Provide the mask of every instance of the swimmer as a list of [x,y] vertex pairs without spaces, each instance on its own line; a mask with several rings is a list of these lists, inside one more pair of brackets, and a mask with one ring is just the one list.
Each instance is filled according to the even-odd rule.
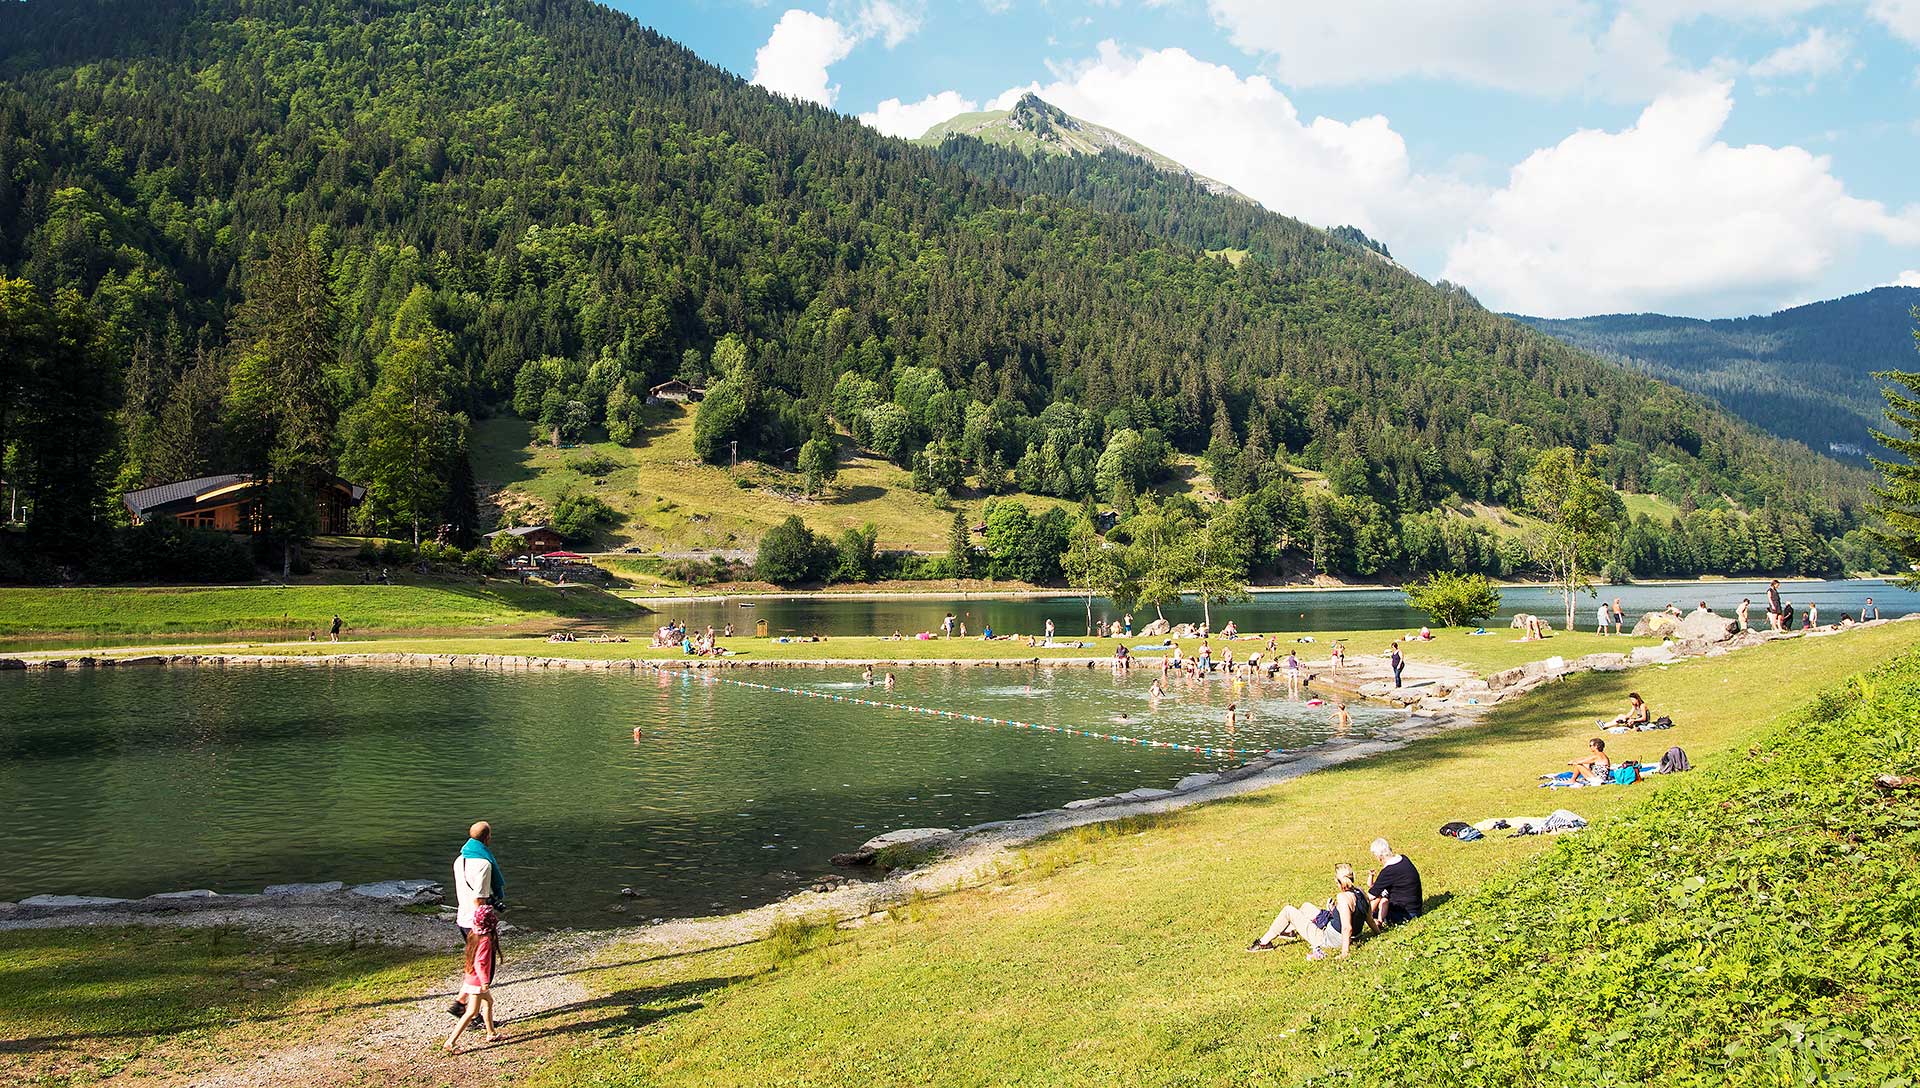
[[896,676],[890,671],[885,674],[884,681],[884,685],[885,689],[890,691],[894,689],[896,685]]
[[874,681],[872,666],[868,665],[863,670],[862,677],[866,686],[871,687]]
[[635,727],[632,731],[633,738],[636,740],[642,739],[644,735],[641,727]]
[[1344,703],[1339,703],[1334,706],[1333,722],[1336,732],[1343,733],[1351,728],[1351,717],[1347,707]]
[[1226,724],[1226,728],[1229,733],[1234,732],[1236,728],[1238,719],[1237,704],[1231,703],[1227,706]]
[[1162,682],[1158,677],[1151,682],[1148,694],[1151,702],[1156,702],[1165,696],[1166,692]]

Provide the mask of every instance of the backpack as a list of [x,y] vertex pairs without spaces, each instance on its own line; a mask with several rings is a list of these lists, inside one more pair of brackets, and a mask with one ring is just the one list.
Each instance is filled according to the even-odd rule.
[[1647,729],[1665,729],[1672,728],[1674,724],[1669,716],[1663,715],[1654,719],[1642,728]]
[[1683,748],[1676,746],[1670,748],[1662,757],[1660,763],[1660,773],[1666,773],[1685,772],[1691,769],[1690,762]]
[[1637,764],[1627,763],[1612,769],[1611,778],[1613,784],[1624,785],[1630,785],[1636,783],[1639,777],[1639,770]]
[[1450,821],[1439,828],[1439,833],[1444,836],[1458,838],[1463,831],[1471,830],[1470,826],[1462,821]]
[[1467,826],[1460,830],[1455,837],[1461,842],[1468,842],[1478,840],[1483,837],[1483,833],[1471,826]]

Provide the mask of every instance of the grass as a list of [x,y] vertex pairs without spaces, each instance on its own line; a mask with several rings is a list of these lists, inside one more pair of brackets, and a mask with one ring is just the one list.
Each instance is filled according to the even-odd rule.
[[1644,513],[1654,522],[1664,527],[1675,517],[1680,516],[1680,508],[1668,499],[1658,495],[1642,493],[1618,492],[1624,503],[1627,516],[1632,519]]
[[[1109,659],[1116,645],[1144,642],[1137,636],[1131,639],[1079,639],[1090,644],[1086,649],[1027,647],[1024,640],[985,642],[978,639],[891,640],[872,637],[832,637],[819,642],[779,642],[749,637],[719,640],[740,653],[731,662],[999,660],[1009,662]],[[688,660],[677,648],[651,648],[638,628],[649,626],[657,618],[648,614],[627,630],[637,640],[624,643],[554,642],[531,638],[418,635],[386,637],[346,637],[338,644],[323,642],[210,642],[199,647],[210,652],[233,651],[300,656],[345,653],[500,654],[600,660]],[[1484,636],[1469,636],[1464,629],[1439,629],[1431,643],[1401,642],[1409,661],[1456,665],[1482,675],[1555,655],[1569,659],[1596,652],[1620,653],[1658,640],[1575,632],[1558,634],[1544,642],[1520,642],[1504,627]],[[1389,643],[1408,634],[1403,628],[1385,630],[1322,632],[1305,635],[1315,642],[1302,645],[1289,641],[1302,633],[1289,632],[1281,637],[1281,649],[1298,648],[1306,659],[1322,657],[1332,639],[1345,639],[1352,657],[1384,653]],[[1185,655],[1197,652],[1198,640],[1180,640]],[[1244,657],[1257,643],[1235,643],[1237,656]],[[113,653],[137,654],[138,647],[120,646]],[[1154,668],[1152,657],[1138,657],[1141,667]],[[1216,654],[1223,644],[1213,641]]]
[[339,613],[348,632],[508,629],[547,629],[563,621],[587,620],[644,624],[649,613],[642,607],[587,585],[559,589],[496,581],[486,583],[450,582],[394,585],[319,585],[159,588],[0,588],[0,640],[14,649],[52,641],[98,640],[123,641],[127,635],[176,640],[181,636],[229,633],[283,633],[302,638],[315,631],[324,639],[332,615]]
[[1920,773],[1920,654],[1908,653],[1889,665],[1839,684],[1708,773],[1687,776],[1605,827],[1558,846],[1551,864],[1529,866],[1474,893],[1413,949],[1402,945],[1386,953],[1394,983],[1372,994],[1363,1015],[1316,1023],[1309,1044],[1335,1055],[1330,1084],[1394,1069],[1400,1082],[1500,1086],[1519,1084],[1907,1083],[1920,1056],[1920,978],[1912,959],[1920,947],[1920,854],[1920,793],[1876,788],[1875,776]]
[[[909,472],[843,443],[840,472],[828,496],[805,498],[799,474],[749,461],[731,469],[704,464],[694,455],[692,439],[693,408],[670,404],[649,407],[642,444],[632,448],[601,440],[566,450],[534,442],[533,427],[515,417],[496,417],[474,425],[473,454],[476,476],[512,521],[542,520],[555,501],[568,490],[590,491],[614,508],[622,519],[599,544],[612,548],[631,545],[652,551],[753,550],[767,528],[797,513],[814,530],[834,535],[870,522],[877,526],[881,548],[944,551],[953,511],[936,507],[930,496],[911,490]],[[612,470],[590,476],[577,467],[591,456],[613,463]],[[1019,496],[1035,512],[1053,506],[1073,507],[1059,499]]]
[[[1835,638],[1769,644],[1732,656],[1625,674],[1583,674],[1496,711],[1485,725],[1136,828],[1070,834],[1032,848],[1026,868],[989,885],[920,904],[897,920],[844,933],[828,953],[801,952],[777,969],[738,979],[745,952],[731,949],[610,969],[594,985],[649,992],[724,977],[732,982],[624,1037],[572,1048],[533,1074],[531,1084],[1180,1084],[1288,1083],[1366,1054],[1328,1051],[1325,1031],[1364,1013],[1371,995],[1436,942],[1469,940],[1458,927],[1486,882],[1524,873],[1538,885],[1584,856],[1539,837],[1456,843],[1433,834],[1440,823],[1573,807],[1601,828],[1671,789],[1693,789],[1687,777],[1550,797],[1533,780],[1580,753],[1594,718],[1618,710],[1630,685],[1680,724],[1673,732],[1616,743],[1619,756],[1656,757],[1669,743],[1685,746],[1708,781],[1738,769],[1771,712],[1791,707],[1841,676],[1910,648],[1912,629],[1894,625]],[[1327,895],[1334,861],[1366,862],[1366,843],[1385,834],[1421,864],[1433,910],[1425,920],[1365,944],[1351,962],[1307,963],[1296,950],[1256,956],[1240,952],[1282,902]],[[1369,1080],[1390,1080],[1392,1065],[1367,1063]],[[1727,984],[1765,988],[1758,976]]]
[[426,990],[448,971],[448,957],[377,945],[350,947],[281,943],[227,929],[120,928],[0,932],[0,1061],[9,1084],[78,1085],[112,1077],[143,1079],[203,1073],[229,1057],[247,1054],[260,1041],[321,1030],[338,1031],[344,1018],[364,1016]]

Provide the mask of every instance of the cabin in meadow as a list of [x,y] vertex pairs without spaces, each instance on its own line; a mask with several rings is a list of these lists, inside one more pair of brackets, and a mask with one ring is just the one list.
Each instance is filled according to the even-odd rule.
[[706,390],[694,387],[679,379],[673,379],[650,388],[648,394],[648,403],[672,402],[681,403],[696,403],[703,399]]
[[522,554],[546,553],[560,549],[564,543],[561,535],[545,525],[533,525],[508,528],[485,534],[485,539],[491,543],[504,536],[514,541],[514,552]]
[[[248,473],[227,473],[156,485],[124,493],[121,499],[134,525],[159,517],[168,517],[191,527],[238,533],[260,532],[264,527],[264,515],[259,502],[266,481]],[[351,511],[363,501],[367,488],[331,475],[313,490],[319,534],[342,534],[351,532]]]

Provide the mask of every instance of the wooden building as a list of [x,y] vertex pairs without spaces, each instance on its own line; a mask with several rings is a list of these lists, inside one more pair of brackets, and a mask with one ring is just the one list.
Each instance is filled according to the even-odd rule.
[[561,536],[546,525],[534,525],[508,528],[484,535],[489,543],[503,536],[515,539],[515,551],[522,554],[542,553],[561,549],[563,542]]
[[[262,483],[248,473],[229,473],[157,485],[125,493],[121,499],[135,525],[155,517],[168,516],[186,526],[238,533],[260,532],[265,524],[259,501]],[[342,534],[351,532],[351,512],[365,498],[366,488],[337,477],[329,477],[316,491],[317,532],[321,534]]]
[[673,379],[650,388],[648,392],[648,403],[655,403],[668,401],[682,403],[696,403],[703,399],[705,391],[678,379]]

